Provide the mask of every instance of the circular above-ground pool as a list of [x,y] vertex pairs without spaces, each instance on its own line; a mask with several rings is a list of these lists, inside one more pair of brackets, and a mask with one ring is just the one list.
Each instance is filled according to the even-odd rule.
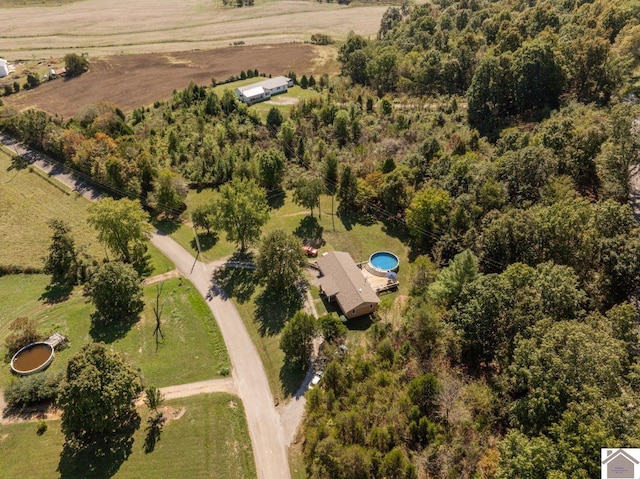
[[29,375],[43,370],[52,362],[54,355],[54,349],[50,344],[42,342],[30,344],[20,349],[13,357],[11,361],[11,370],[16,373],[22,375]]
[[386,273],[392,271],[397,271],[399,267],[399,261],[398,257],[394,254],[389,252],[383,251],[379,251],[372,254],[369,259],[369,266],[374,270],[381,273]]

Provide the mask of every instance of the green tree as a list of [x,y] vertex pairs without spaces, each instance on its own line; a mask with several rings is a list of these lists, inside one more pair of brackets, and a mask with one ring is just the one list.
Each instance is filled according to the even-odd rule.
[[53,231],[48,255],[45,260],[44,272],[52,275],[52,282],[70,285],[77,284],[80,277],[78,254],[76,250],[74,240],[70,233],[71,229],[63,220],[53,219],[48,222],[49,226]]
[[211,233],[211,229],[214,223],[215,217],[215,207],[213,203],[209,203],[200,205],[194,208],[191,214],[191,217],[194,227],[206,229],[208,235]]
[[474,281],[479,275],[479,265],[478,260],[472,252],[467,249],[461,253],[457,254],[449,264],[447,268],[443,269],[438,276],[437,280],[429,286],[428,292],[431,297],[444,303],[449,306],[455,302],[461,293],[464,286]]
[[79,55],[75,53],[69,53],[64,56],[65,67],[66,71],[66,75],[72,77],[77,76],[83,73],[88,70],[89,63],[86,57]]
[[338,185],[338,160],[336,156],[332,151],[324,158],[324,166],[323,171],[325,186],[328,192],[333,195],[337,191]]
[[101,265],[93,274],[88,284],[86,292],[92,301],[98,314],[95,319],[102,324],[106,325],[116,322],[129,322],[137,320],[144,307],[143,296],[143,291],[140,283],[140,279],[135,270],[128,264],[117,262],[109,262]]
[[310,362],[313,348],[313,342],[316,332],[316,321],[314,317],[302,312],[297,312],[292,319],[288,321],[282,331],[280,341],[280,347],[285,354],[285,360],[289,363],[303,369],[307,367]]
[[294,202],[302,207],[309,208],[311,216],[313,216],[313,208],[318,207],[320,215],[320,196],[324,190],[324,182],[318,178],[307,179],[303,178],[297,182],[293,195]]
[[125,198],[118,200],[110,198],[105,198],[89,206],[87,222],[98,230],[98,239],[115,254],[117,258],[127,263],[133,264],[139,273],[145,266],[147,245],[148,239],[146,235],[148,228],[148,216],[138,201]]
[[32,73],[28,73],[27,76],[27,83],[29,87],[29,88],[33,88],[37,87],[40,83],[40,79],[38,75]]
[[416,194],[407,210],[406,215],[407,223],[411,236],[420,243],[428,242],[433,242],[434,238],[447,224],[451,206],[451,198],[448,193],[444,190],[434,186],[428,186]]
[[341,320],[335,314],[326,314],[318,318],[318,324],[319,330],[326,342],[334,344],[343,342],[346,338],[348,330]]
[[172,216],[177,216],[185,207],[184,201],[187,195],[187,189],[183,182],[178,177],[175,173],[168,169],[163,169],[159,174],[155,186],[155,201],[156,209]]
[[516,104],[520,112],[544,107],[557,108],[560,96],[563,90],[565,79],[564,73],[550,44],[535,40],[526,44],[514,53],[512,69],[514,80]]
[[620,341],[615,339],[607,332],[576,321],[540,322],[528,339],[520,339],[515,350],[513,362],[509,370],[510,395],[514,399],[511,405],[512,423],[526,433],[535,434],[545,430],[550,425],[559,420],[569,403],[585,401],[597,403],[603,399],[619,397],[625,362],[626,352]]
[[262,226],[268,221],[269,213],[265,191],[252,180],[247,180],[234,178],[232,182],[224,184],[220,189],[219,193],[214,200],[215,210],[214,227],[226,232],[228,240],[234,242],[239,245],[241,251],[245,251],[248,245],[257,240],[260,236]]
[[283,116],[279,109],[275,107],[271,107],[267,115],[266,120],[266,125],[270,132],[275,135],[279,127],[280,127],[284,120]]
[[357,178],[352,171],[351,167],[347,165],[342,171],[337,196],[340,202],[340,209],[346,211],[352,211],[356,204],[356,200],[358,191]]
[[286,159],[282,152],[275,149],[270,149],[266,151],[261,151],[258,155],[258,160],[260,180],[261,186],[268,190],[271,190],[280,188],[284,179],[285,173],[285,167]]
[[407,394],[412,403],[419,408],[421,415],[429,417],[434,417],[436,412],[438,401],[438,397],[442,388],[438,379],[433,373],[427,373],[412,380],[409,384],[407,390]]
[[302,278],[303,267],[306,263],[300,244],[299,239],[283,230],[276,229],[265,236],[261,241],[256,261],[257,268],[256,272],[261,282],[267,288],[273,290],[283,290],[295,287]]
[[380,475],[386,479],[413,479],[417,478],[415,469],[413,465],[402,450],[396,447],[385,455],[380,466]]
[[92,343],[85,346],[77,353],[69,359],[65,375],[60,385],[57,404],[62,409],[62,430],[69,440],[82,440],[115,433],[122,428],[140,421],[133,402],[142,390],[141,380],[134,370],[129,367],[118,354],[107,349],[103,343]]
[[345,145],[349,138],[349,126],[350,120],[348,112],[345,110],[340,110],[336,113],[333,124],[336,137],[338,141],[341,146]]
[[392,47],[386,47],[376,53],[367,65],[366,70],[368,76],[373,86],[382,92],[388,92],[394,90],[398,81],[399,76],[398,63],[398,52]]
[[295,131],[296,133],[295,124],[290,120],[286,120],[288,121],[283,122],[278,133],[278,138],[281,143],[283,152],[287,159],[292,159],[295,155]]

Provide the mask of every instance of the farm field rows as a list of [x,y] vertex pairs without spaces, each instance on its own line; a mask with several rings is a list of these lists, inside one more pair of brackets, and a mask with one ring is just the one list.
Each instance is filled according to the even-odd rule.
[[332,46],[322,47],[306,44],[285,44],[281,45],[242,46],[222,48],[206,51],[177,52],[173,53],[119,55],[101,58],[90,57],[90,71],[76,78],[45,82],[33,90],[25,91],[3,98],[5,104],[20,109],[35,107],[67,119],[81,112],[85,106],[103,101],[112,102],[127,114],[137,107],[150,105],[156,101],[169,98],[174,90],[185,89],[191,81],[199,85],[210,85],[212,78],[223,80],[250,68],[276,76],[291,71],[316,74],[326,71],[330,73],[338,70],[334,58],[336,49]]
[[53,55],[61,56],[70,50],[98,55],[140,52],[167,52],[220,47],[242,41],[247,44],[282,43],[308,41],[312,33],[324,33],[340,38],[345,38],[349,31],[355,31],[365,36],[376,35],[386,5],[343,6],[336,3],[319,3],[314,1],[258,0],[254,6],[245,8],[223,7],[221,2],[190,0],[179,2],[168,0],[140,0],[133,2],[126,0],[85,0],[49,8],[26,6],[19,8],[0,8],[3,19],[3,30],[0,35],[0,50],[11,59],[27,59],[34,55],[38,57]]

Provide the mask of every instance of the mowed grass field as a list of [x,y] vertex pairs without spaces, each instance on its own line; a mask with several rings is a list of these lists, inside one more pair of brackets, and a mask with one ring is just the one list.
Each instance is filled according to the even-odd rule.
[[[121,332],[105,334],[101,331],[92,331],[90,316],[94,309],[78,287],[65,302],[47,304],[42,298],[50,279],[45,275],[8,275],[0,278],[0,352],[2,362],[6,364],[5,337],[10,333],[9,324],[18,317],[28,317],[36,322],[38,331],[47,334],[59,331],[69,339],[69,347],[56,351],[56,357],[47,371],[53,372],[64,371],[68,358],[80,350],[84,344],[100,339],[104,340],[115,350],[122,354],[129,364],[139,372],[145,384],[160,387],[182,384],[225,376],[231,368],[225,345],[216,322],[203,299],[189,282],[180,278],[169,279],[164,282],[160,302],[164,305],[161,323],[164,338],[156,348],[154,332],[156,324],[153,308],[156,298],[157,285],[145,286],[145,308],[139,321]],[[0,370],[0,388],[6,387],[14,378],[7,367]]]
[[[118,479],[158,478],[169,479],[230,479],[254,479],[256,475],[250,439],[246,425],[242,402],[235,396],[224,394],[205,394],[165,402],[164,406],[177,417],[166,423],[154,450],[149,453],[144,453],[145,429],[147,414],[146,408],[140,408],[139,412],[142,417],[141,426],[135,434],[131,453],[112,477]],[[62,473],[58,472],[64,437],[60,430],[60,420],[47,421],[48,429],[43,435],[36,435],[36,422],[0,425],[0,478],[60,478]],[[86,479],[81,475],[62,475],[68,479]],[[82,470],[82,464],[79,459],[77,465]]]
[[63,219],[70,225],[77,247],[85,246],[90,255],[102,258],[104,254],[103,249],[98,242],[95,230],[86,223],[88,201],[74,193],[69,193],[67,189],[34,168],[17,169],[12,167],[11,158],[5,149],[0,149],[0,237],[2,245],[0,249],[0,265],[17,265],[33,267],[42,267],[50,241],[51,231],[47,223],[50,219]]
[[[98,242],[96,231],[86,223],[89,202],[63,185],[36,168],[17,169],[12,166],[10,154],[4,147],[0,147],[0,245],[0,266],[16,265],[23,267],[42,268],[50,244],[51,230],[47,223],[52,219],[62,219],[69,225],[77,248],[83,248],[91,256],[99,260],[104,258],[104,247]],[[154,274],[160,274],[174,269],[174,265],[157,250],[153,245],[149,244],[148,249]]]
[[11,8],[19,0],[3,0],[0,7],[4,27],[0,39],[0,49],[10,60],[37,57],[62,56],[70,51],[87,52],[92,55],[150,52],[168,52],[215,48],[241,42],[246,44],[287,43],[308,41],[313,33],[325,33],[342,40],[351,30],[366,36],[374,36],[379,29],[380,20],[388,5],[342,5],[312,1],[280,0],[256,0],[255,6],[240,8],[223,6],[222,1],[185,0],[180,2],[169,0],[87,0],[72,2],[52,2],[53,8],[46,8],[47,2]]

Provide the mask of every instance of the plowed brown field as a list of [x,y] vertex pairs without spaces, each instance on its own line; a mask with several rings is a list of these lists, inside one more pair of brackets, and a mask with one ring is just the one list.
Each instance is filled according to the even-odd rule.
[[[18,109],[33,107],[68,118],[76,114],[86,105],[103,101],[111,101],[127,113],[137,107],[149,105],[155,101],[168,98],[174,90],[184,88],[192,81],[200,85],[209,85],[213,76],[220,81],[238,73],[242,70],[255,69],[275,76],[292,71],[306,73],[334,72],[336,65],[325,52],[327,47],[318,47],[306,44],[281,44],[273,45],[228,47],[206,51],[120,55],[91,60],[89,72],[72,79],[59,79],[42,84],[34,90],[21,92],[2,99],[5,103]],[[325,60],[318,64],[318,59]]]

